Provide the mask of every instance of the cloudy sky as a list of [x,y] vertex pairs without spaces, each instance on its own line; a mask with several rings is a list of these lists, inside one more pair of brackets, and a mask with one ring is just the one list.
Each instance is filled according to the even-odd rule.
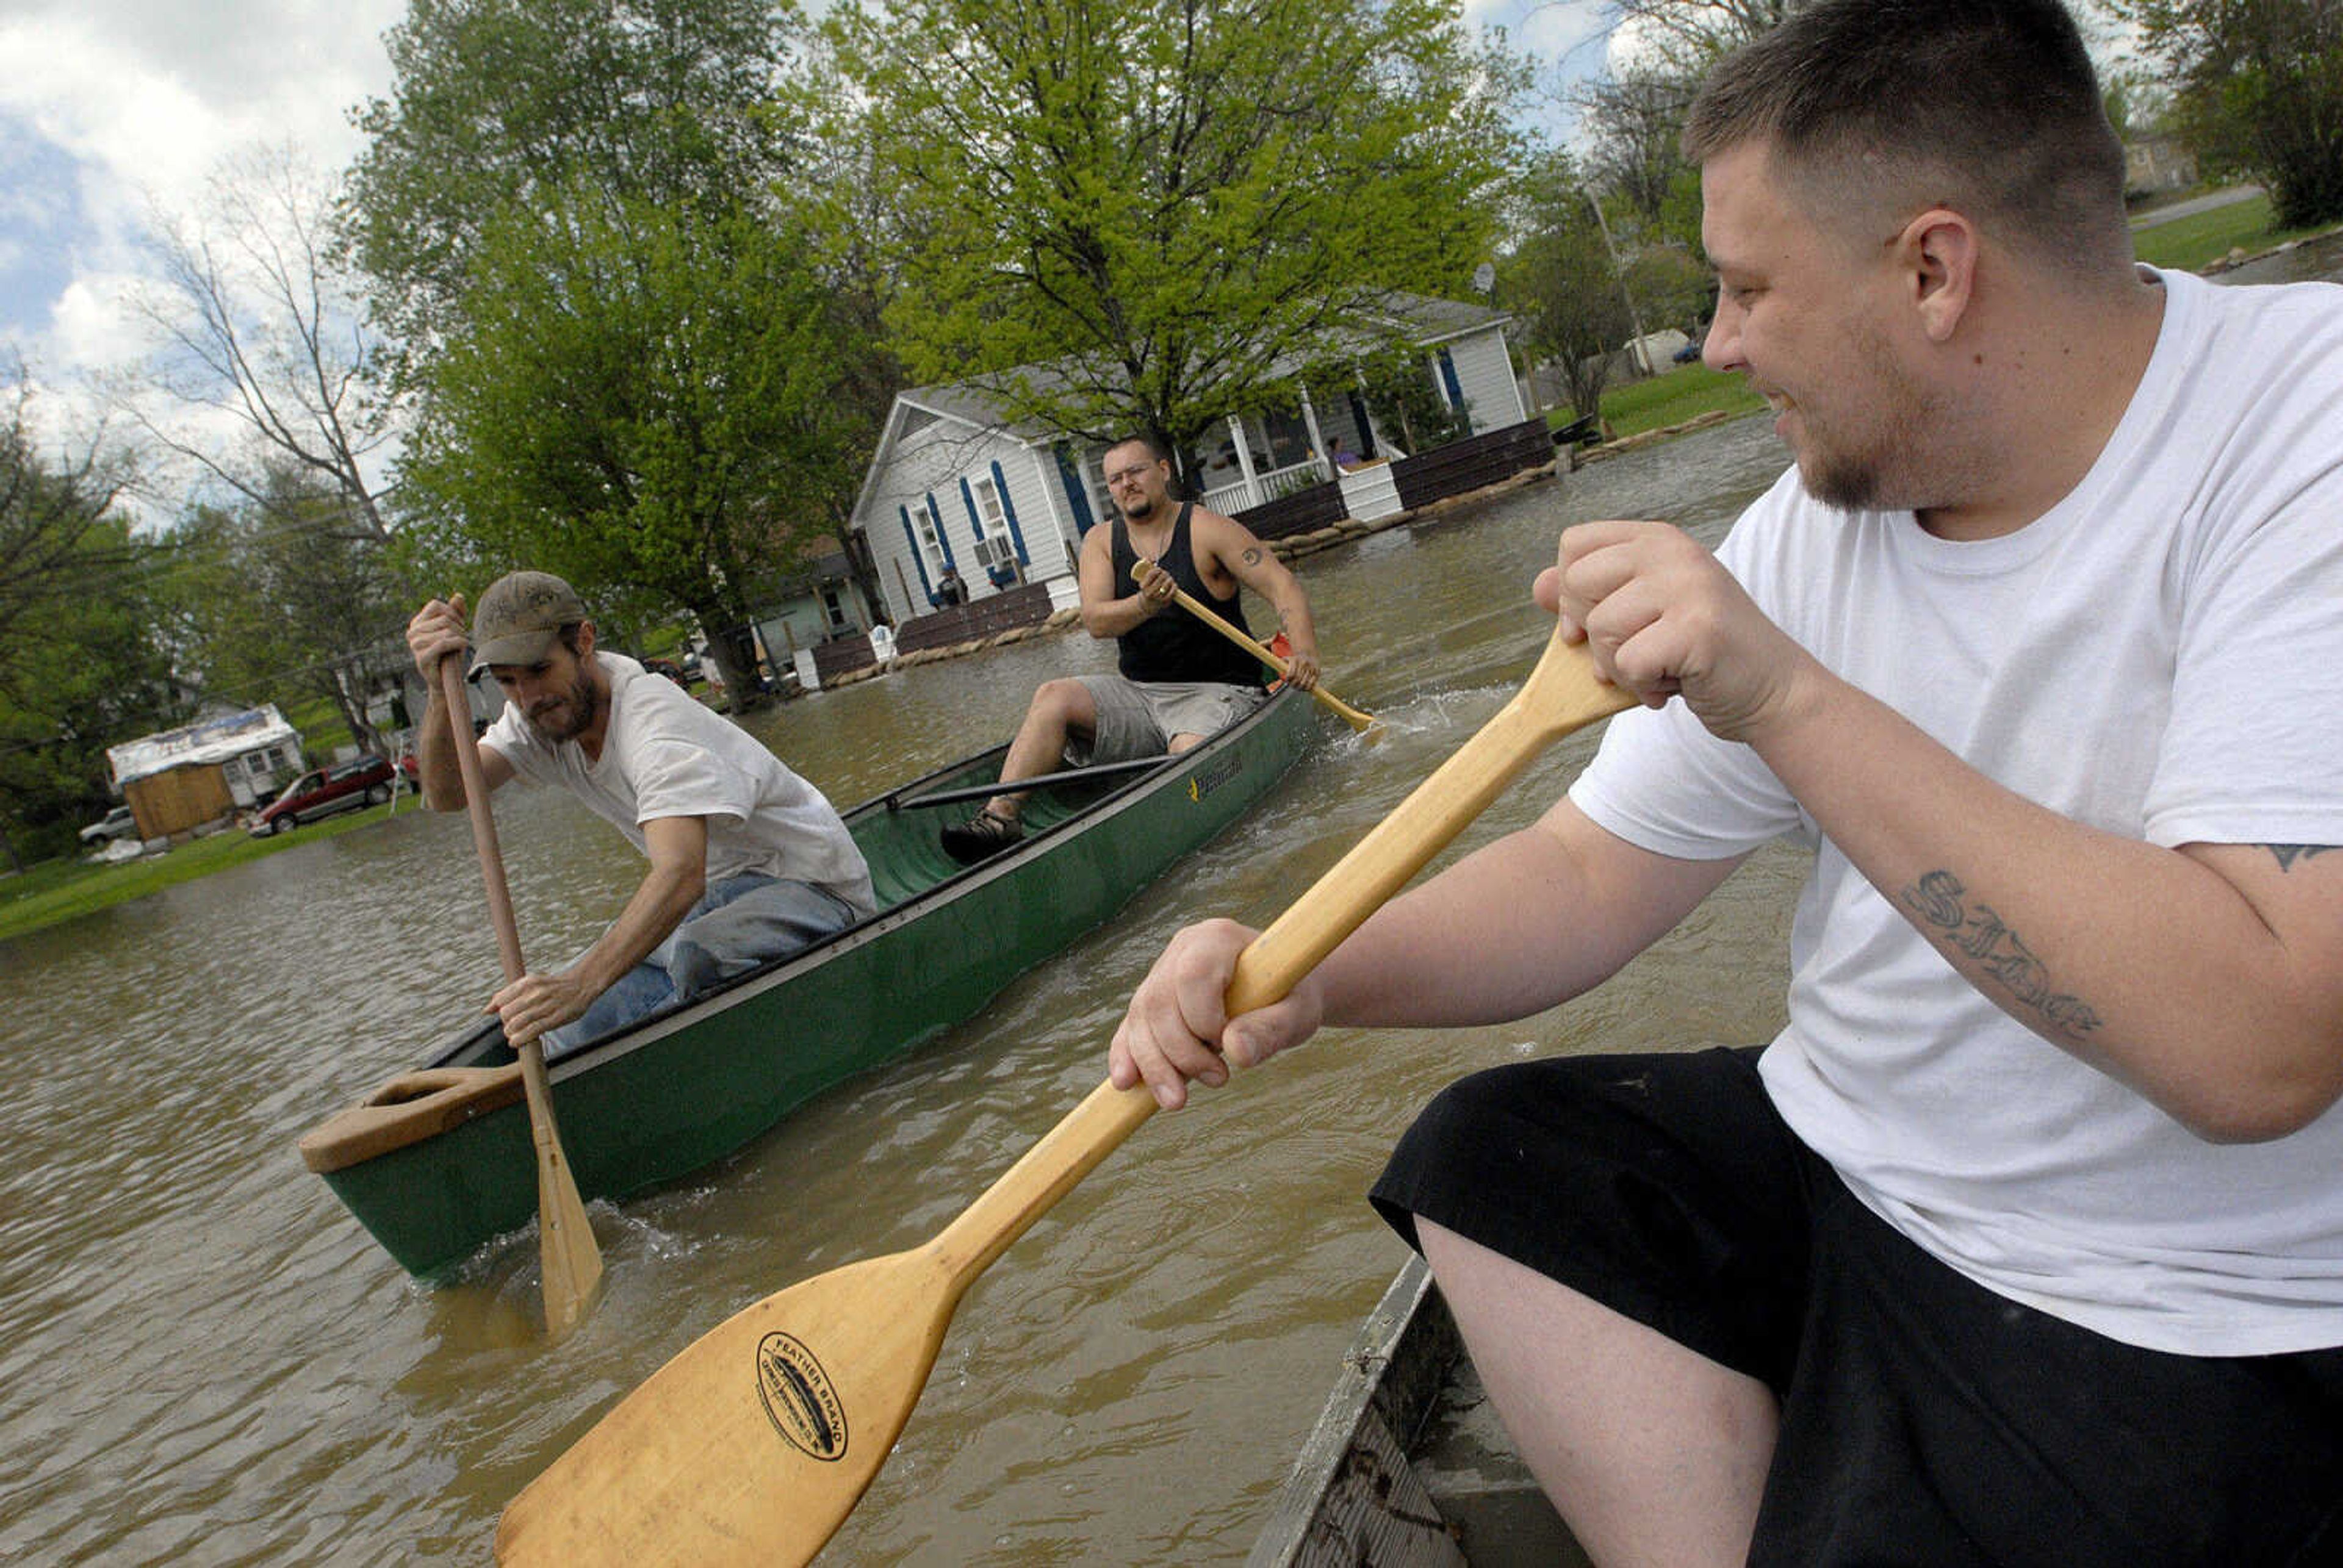
[[[405,15],[405,0],[0,0],[0,339],[62,403],[85,375],[138,357],[140,333],[121,296],[144,267],[139,241],[156,207],[181,215],[193,210],[205,179],[240,148],[292,141],[323,169],[343,168],[358,149],[348,110],[390,86],[382,35]],[[1467,0],[1476,20],[1506,27],[1515,45],[1577,74],[1598,65],[1601,0]]]
[[136,353],[136,334],[118,305],[124,281],[142,269],[138,243],[152,203],[185,212],[219,160],[241,147],[293,139],[326,167],[344,166],[357,148],[346,111],[389,85],[381,35],[405,13],[401,0],[0,0],[0,343],[15,347],[42,383],[55,387]]

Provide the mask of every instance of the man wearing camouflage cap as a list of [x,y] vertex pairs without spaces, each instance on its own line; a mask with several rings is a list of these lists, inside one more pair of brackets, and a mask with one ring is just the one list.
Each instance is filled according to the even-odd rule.
[[[500,989],[488,1001],[516,1044],[544,1035],[549,1058],[700,993],[721,980],[795,951],[875,911],[869,869],[833,806],[750,735],[630,658],[596,649],[595,628],[576,591],[551,574],[519,570],[489,586],[470,629],[473,678],[486,671],[503,691],[508,706],[480,740],[480,762],[490,790],[514,778],[566,788],[626,835],[650,861],[643,881],[613,924],[578,959],[558,972],[528,974]],[[468,805],[447,715],[437,691],[439,661],[468,645],[463,598],[429,601],[408,625],[408,646],[433,697],[419,729],[420,783],[434,810],[462,811]]]

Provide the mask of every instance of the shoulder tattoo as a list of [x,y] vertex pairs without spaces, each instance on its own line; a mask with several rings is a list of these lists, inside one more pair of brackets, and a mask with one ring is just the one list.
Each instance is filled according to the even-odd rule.
[[2291,870],[2298,862],[2328,851],[2336,846],[2298,844],[2268,844],[2264,847],[2271,852],[2282,872]]
[[2080,1042],[2103,1021],[2090,1006],[2077,996],[2057,991],[2046,966],[1987,905],[1965,900],[1966,886],[1948,869],[1929,871],[1900,893],[1901,901],[1922,929],[1948,947],[1970,959],[2060,1039]]

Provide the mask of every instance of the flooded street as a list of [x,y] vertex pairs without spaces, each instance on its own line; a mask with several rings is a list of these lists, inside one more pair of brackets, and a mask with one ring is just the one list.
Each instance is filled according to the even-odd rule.
[[[1728,423],[1301,560],[1332,690],[1384,719],[1389,739],[1366,747],[1330,717],[1305,760],[1240,824],[958,1030],[808,1106],[756,1145],[687,1183],[591,1211],[608,1271],[599,1309],[567,1343],[542,1342],[533,1232],[492,1242],[447,1287],[413,1284],[302,1165],[294,1143],[313,1123],[428,1055],[492,990],[498,968],[465,821],[413,811],[0,946],[0,991],[14,1092],[0,1106],[0,1562],[131,1563],[485,1562],[500,1507],[617,1400],[711,1326],[783,1285],[933,1235],[1098,1083],[1122,1000],[1174,929],[1212,913],[1269,920],[1501,707],[1534,663],[1551,628],[1527,595],[1563,525],[1596,517],[1664,517],[1712,542],[1786,461],[1763,417]],[[1414,1110],[1460,1073],[1532,1053],[1763,1041],[1779,1026],[1796,854],[1765,851],[1680,930],[1598,992],[1553,1014],[1509,1026],[1433,1034],[1338,1030],[1144,1128],[975,1282],[896,1452],[822,1560],[830,1563],[1074,1564],[1242,1562],[1358,1325],[1403,1256],[1362,1195]],[[754,715],[749,727],[842,807],[1010,733],[1039,680],[1111,668],[1112,649],[1076,633],[903,671]],[[548,965],[587,944],[626,900],[641,866],[623,840],[563,796],[505,790],[497,810],[526,952]],[[1465,849],[1533,819],[1584,763],[1599,729],[1558,747],[1460,840]],[[2331,237],[2228,275],[2236,283],[2343,273],[2343,242]]]

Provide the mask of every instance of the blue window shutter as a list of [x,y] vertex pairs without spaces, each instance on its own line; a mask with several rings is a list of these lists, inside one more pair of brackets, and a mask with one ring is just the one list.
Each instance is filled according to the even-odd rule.
[[1445,387],[1450,405],[1453,409],[1463,408],[1464,400],[1456,369],[1449,349],[1443,346],[1438,352],[1438,367]]
[[991,462],[990,468],[1019,563],[1030,567],[1031,563],[1023,539],[1001,464],[996,459]]
[[1096,521],[1078,471],[1066,443],[1059,441],[1052,447],[1061,482],[1071,503],[1079,538],[1084,537]]
[[923,552],[920,547],[915,526],[906,508],[899,506],[899,511],[910,551],[919,575],[921,592],[928,597],[932,608],[935,598],[934,591],[929,578]]
[[972,538],[980,543],[984,536],[981,522],[973,500],[971,486],[964,476],[958,480],[964,506],[968,515]]

